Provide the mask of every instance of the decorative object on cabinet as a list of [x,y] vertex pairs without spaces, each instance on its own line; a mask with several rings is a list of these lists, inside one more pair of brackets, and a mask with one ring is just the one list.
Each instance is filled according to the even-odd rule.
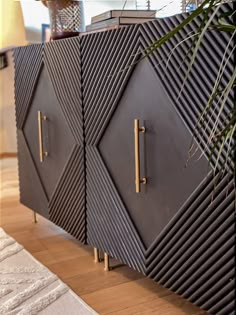
[[[185,14],[130,27],[33,46],[15,49],[16,79],[16,112],[18,132],[19,162],[21,201],[30,208],[41,213],[79,239],[96,248],[96,261],[98,249],[106,254],[106,269],[109,265],[109,255],[128,265],[183,296],[211,314],[235,315],[235,197],[234,174],[231,170],[217,179],[206,155],[202,154],[208,143],[209,133],[208,127],[194,141],[198,149],[199,162],[192,158],[187,165],[188,149],[195,131],[195,126],[203,106],[208,100],[217,77],[217,71],[232,34],[218,31],[207,33],[199,49],[200,58],[196,58],[188,83],[179,97],[179,92],[183,73],[180,69],[181,58],[190,47],[185,35],[195,30],[202,20],[202,15],[183,28],[169,41],[152,54],[139,62],[145,49],[186,18]],[[139,120],[139,127],[145,126],[145,134],[140,134],[138,146],[139,176],[147,178],[147,185],[140,185],[140,193],[136,193],[135,170],[134,120]],[[43,126],[44,148],[49,153],[41,164],[39,157],[37,115],[38,109],[48,118]],[[234,68],[234,59],[231,54],[223,75],[228,79]],[[167,57],[178,42],[184,42],[174,50],[167,68],[160,60]],[[228,112],[234,101],[234,95],[230,93],[225,105]],[[219,7],[219,16],[230,8],[231,3]],[[56,170],[50,165],[55,162]],[[46,173],[49,180],[46,184]],[[225,112],[219,117],[224,118]]]
[[50,19],[51,37],[55,40],[69,37],[76,36],[81,32],[85,31],[84,5],[83,0],[60,0],[48,1],[43,0],[42,2],[48,7]]
[[141,24],[155,19],[155,17],[153,18],[142,18],[128,17],[124,17],[120,16],[122,17],[118,17],[110,19],[92,24],[86,26],[86,32],[104,29],[108,29],[114,27],[112,28],[118,27],[116,28],[123,27],[124,27],[128,25],[137,24]]
[[156,10],[138,10],[140,9],[134,10],[127,10],[123,9],[125,10],[110,10],[102,13],[91,18],[91,22],[92,24],[103,21],[111,19],[118,17],[127,17],[132,18],[130,17],[139,18],[155,18],[156,12]]

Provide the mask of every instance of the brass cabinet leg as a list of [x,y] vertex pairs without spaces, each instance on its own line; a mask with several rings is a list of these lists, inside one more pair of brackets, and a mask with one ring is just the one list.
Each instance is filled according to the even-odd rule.
[[94,261],[95,263],[99,263],[101,261],[100,258],[99,253],[99,249],[98,248],[94,248]]
[[109,259],[109,255],[106,253],[104,253],[104,269],[105,271],[109,271],[110,269]]
[[39,222],[37,220],[37,215],[35,211],[33,211],[33,222],[35,223]]

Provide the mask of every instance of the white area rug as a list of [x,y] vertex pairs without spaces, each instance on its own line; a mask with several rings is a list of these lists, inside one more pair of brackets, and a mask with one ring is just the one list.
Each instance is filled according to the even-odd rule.
[[32,256],[19,244],[12,238],[8,235],[0,227],[0,315],[32,315],[36,314],[49,315],[99,315],[93,310],[81,299],[50,271]]

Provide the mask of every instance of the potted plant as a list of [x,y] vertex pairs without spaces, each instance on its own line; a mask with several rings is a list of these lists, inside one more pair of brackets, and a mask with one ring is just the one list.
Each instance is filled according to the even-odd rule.
[[[236,81],[236,69],[235,67],[228,81],[224,82],[223,73],[235,50],[235,42],[236,26],[235,19],[236,13],[235,6],[235,1],[209,0],[204,0],[192,13],[188,14],[182,22],[146,49],[144,58],[149,55],[154,53],[171,39],[188,24],[198,17],[202,17],[202,22],[200,26],[194,34],[189,34],[189,38],[185,38],[192,41],[191,48],[184,58],[190,59],[182,86],[182,89],[178,92],[181,94],[184,87],[188,83],[188,79],[191,72],[200,46],[206,33],[212,31],[232,33],[230,41],[225,48],[224,60],[222,60],[215,83],[208,101],[204,106],[204,109],[201,114],[195,127],[195,133],[196,137],[204,128],[210,128],[210,134],[207,145],[204,151],[213,167],[215,174],[220,173],[221,175],[230,170],[235,173],[235,147],[236,125],[236,105],[229,110],[223,124],[219,122],[222,120],[221,114],[224,112],[229,95],[235,87]],[[221,3],[232,2],[233,9],[226,12],[221,16],[216,19],[218,9]],[[216,102],[218,107],[215,122],[210,124],[212,110],[216,112]],[[191,158],[196,151],[193,147],[190,147],[189,154]],[[212,159],[214,151],[217,151],[217,158]],[[170,59],[173,52],[170,52]]]

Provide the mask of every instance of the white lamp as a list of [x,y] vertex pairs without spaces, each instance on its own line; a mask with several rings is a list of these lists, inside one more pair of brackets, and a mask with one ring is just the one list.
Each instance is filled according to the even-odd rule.
[[26,40],[24,24],[20,1],[10,0],[0,0],[0,21],[1,19],[0,28],[0,49],[5,47],[12,46],[20,46],[26,44]]
[[14,98],[14,68],[11,47],[25,45],[26,41],[24,23],[21,9],[21,5],[19,1],[11,0],[0,0],[0,53],[5,55],[7,62],[7,67],[1,69],[0,72],[0,157],[16,155],[16,138],[15,121]]

